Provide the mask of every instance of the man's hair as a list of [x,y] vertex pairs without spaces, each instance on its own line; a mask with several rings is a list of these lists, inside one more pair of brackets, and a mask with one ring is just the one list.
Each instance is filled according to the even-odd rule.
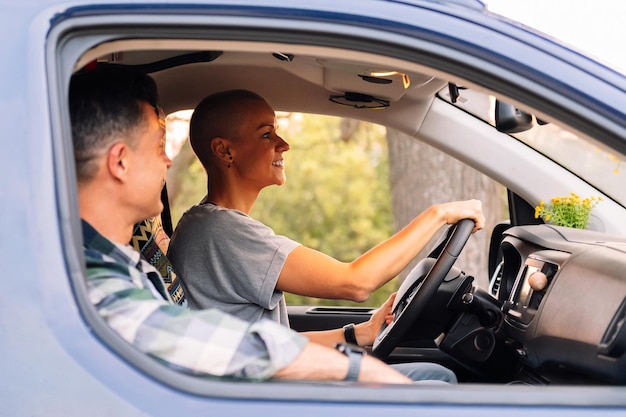
[[212,160],[211,139],[219,137],[236,140],[239,134],[239,129],[247,115],[247,107],[242,104],[247,101],[266,101],[263,97],[253,92],[246,90],[229,90],[210,95],[203,99],[196,107],[190,121],[190,142],[193,150],[204,167],[208,170]]
[[158,114],[156,85],[153,79],[144,73],[119,65],[108,65],[89,71],[75,74],[71,77],[69,92],[69,103],[76,168],[79,181],[89,181],[96,173],[95,156],[107,149],[116,141],[121,139],[130,146],[136,145],[134,130],[143,124],[145,120],[142,102],[146,102],[152,106]]

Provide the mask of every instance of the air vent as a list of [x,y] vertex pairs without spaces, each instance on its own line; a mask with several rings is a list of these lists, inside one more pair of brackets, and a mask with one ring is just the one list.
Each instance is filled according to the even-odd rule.
[[489,286],[489,290],[490,294],[491,294],[497,298],[498,296],[498,292],[500,287],[503,274],[503,270],[504,262],[500,262],[496,268],[490,283]]

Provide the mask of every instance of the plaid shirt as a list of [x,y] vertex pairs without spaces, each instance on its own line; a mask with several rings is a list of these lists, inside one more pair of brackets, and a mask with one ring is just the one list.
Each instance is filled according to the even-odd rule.
[[115,244],[98,233],[91,225],[83,221],[83,237],[86,262],[88,296],[106,322],[123,338],[141,351],[178,370],[188,373],[200,375],[228,376],[258,380],[270,378],[280,369],[291,363],[301,351],[308,340],[302,336],[272,321],[262,321],[251,324],[215,309],[191,311],[172,302],[159,273],[148,263],[140,258],[139,253],[130,248]]

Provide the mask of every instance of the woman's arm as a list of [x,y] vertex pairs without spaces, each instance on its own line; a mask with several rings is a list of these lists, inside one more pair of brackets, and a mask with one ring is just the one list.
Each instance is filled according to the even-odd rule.
[[374,291],[394,277],[424,248],[442,226],[455,223],[464,218],[472,218],[476,224],[474,231],[484,228],[484,219],[481,202],[477,200],[470,200],[433,205],[423,212],[404,228],[387,240],[376,246],[350,263],[341,262],[318,251],[302,246],[295,249],[289,254],[275,287],[280,290],[305,296],[363,301]]

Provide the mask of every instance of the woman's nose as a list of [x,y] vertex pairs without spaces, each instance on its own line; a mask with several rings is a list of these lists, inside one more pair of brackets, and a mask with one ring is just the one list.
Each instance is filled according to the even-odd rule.
[[277,149],[278,149],[284,152],[284,151],[288,151],[290,148],[290,146],[282,137],[278,136],[279,141],[278,141],[277,145]]

